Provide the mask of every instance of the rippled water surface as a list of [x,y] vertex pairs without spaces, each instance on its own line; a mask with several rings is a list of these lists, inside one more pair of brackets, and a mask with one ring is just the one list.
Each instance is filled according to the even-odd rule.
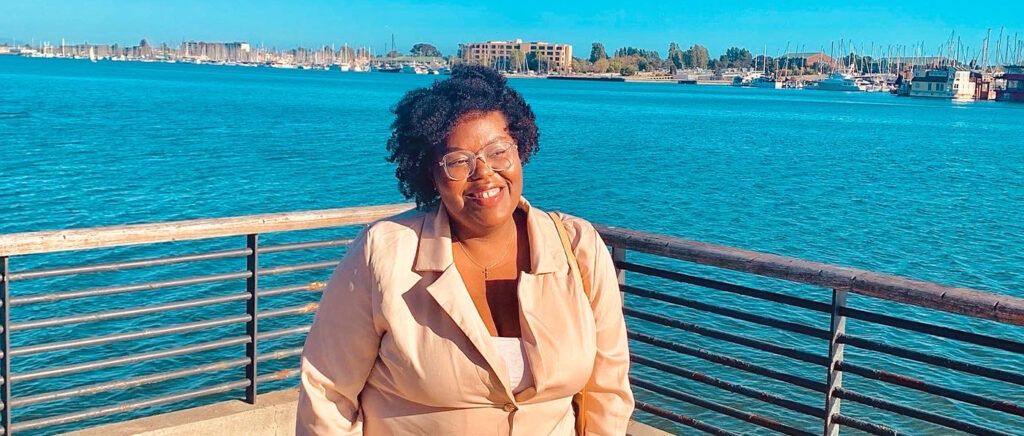
[[[564,210],[598,223],[644,230],[1024,297],[1024,105],[897,98],[886,94],[856,94],[663,84],[511,80],[535,110],[541,133],[541,150],[525,169],[525,196],[541,208]],[[429,84],[437,77],[186,65],[0,58],[0,233],[7,233],[402,202],[391,167],[383,158],[392,105],[408,90]],[[242,280],[170,290],[12,307],[14,322],[232,293],[245,288]],[[236,301],[165,314],[12,332],[14,347],[237,314],[244,302]],[[11,287],[14,296],[234,271],[244,268],[244,258],[168,267],[16,282]],[[17,372],[136,353],[240,334],[236,325],[193,334],[16,357],[11,361]],[[228,238],[204,243],[189,242],[12,259],[12,270],[236,248],[245,240]],[[13,409],[16,422],[237,379],[237,371],[95,395],[91,404],[70,400]],[[851,387],[947,415],[1022,428],[1022,420],[849,375]],[[978,388],[1018,403],[1024,401],[1020,385],[995,385],[924,365],[853,350],[849,359],[968,390]],[[663,314],[821,355],[828,351],[821,340],[683,309],[656,308]],[[935,354],[1019,368],[1021,362],[996,353],[850,321],[863,335],[901,345],[918,345]],[[734,382],[754,385],[820,407],[822,395],[635,343],[635,351]],[[824,368],[799,362],[781,368],[779,359],[689,333],[671,332],[639,320],[628,320],[633,328],[823,381]],[[798,312],[739,297],[637,277],[636,283],[827,329],[828,315]],[[656,374],[638,365],[634,372],[674,387],[821,431],[817,421],[704,385]],[[150,363],[13,384],[14,395],[21,396],[154,372]],[[827,303],[830,292],[684,266],[682,268]],[[929,312],[934,321],[1024,341],[1021,331]],[[916,432],[937,429],[856,404],[843,411]],[[679,411],[736,431],[764,431],[684,404],[671,403]],[[343,251],[271,254],[261,260],[280,264],[336,259]],[[165,371],[240,355],[238,347],[188,359],[155,361]],[[323,278],[324,270],[268,278],[260,287],[279,286]],[[914,317],[924,312],[861,298],[857,304]],[[268,304],[271,309],[315,301],[317,294],[293,294]],[[267,236],[280,242],[352,234],[347,231]],[[303,316],[268,320],[279,328],[309,320]],[[301,336],[268,344],[267,349],[300,346]],[[92,423],[166,410],[152,408],[86,422]],[[644,309],[656,306],[629,296],[626,304]],[[267,363],[268,370],[295,365],[289,360]],[[676,267],[680,265],[640,256],[635,259]]]

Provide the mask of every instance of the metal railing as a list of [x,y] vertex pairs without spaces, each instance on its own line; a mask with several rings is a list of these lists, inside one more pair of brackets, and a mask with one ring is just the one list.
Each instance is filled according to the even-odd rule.
[[[876,435],[911,433],[945,434],[954,431],[982,435],[1024,434],[1024,328],[1024,299],[875,273],[630,230],[598,226],[620,270],[631,272],[629,285],[621,275],[630,340],[660,354],[658,358],[633,349],[633,387],[657,394],[651,398],[668,398],[722,422],[722,416],[744,423],[754,432],[774,432],[791,435],[836,435],[843,426]],[[956,346],[972,347],[963,355],[979,359],[952,358],[921,344],[894,345],[876,337],[884,329],[893,329],[900,335],[933,336]],[[639,399],[637,409],[710,434],[739,434],[732,421],[728,429]],[[664,373],[749,399],[749,409],[740,409],[705,396],[667,387]],[[740,357],[643,332],[642,325],[652,325],[689,333],[710,343],[734,344],[745,350]],[[788,293],[750,287],[706,276],[723,275],[723,271],[773,279],[772,285],[787,288],[778,281],[812,286]],[[708,374],[725,368],[779,382],[793,389],[760,390]],[[923,364],[928,379],[871,366],[846,356],[854,350],[873,359],[863,359],[898,368],[905,360],[918,369]],[[713,315],[756,327],[757,334],[745,335],[701,324]],[[809,338],[801,348],[760,338],[773,329],[794,338]],[[882,313],[882,310],[899,310],[905,313],[968,326],[979,319],[971,330]],[[882,383],[882,394],[863,392],[844,383],[844,375],[861,377],[858,386],[869,386],[865,381]],[[700,266],[703,276],[651,265],[676,262]],[[676,354],[688,356],[707,373],[663,361]],[[716,304],[710,301],[723,294],[744,297],[745,304]],[[645,310],[630,303],[657,300],[656,310]],[[645,263],[626,261],[626,249],[645,257]],[[792,320],[797,312],[810,313],[802,319],[820,321],[820,326]],[[667,316],[673,308],[685,308],[691,315]],[[940,413],[929,409],[938,399],[947,400]],[[809,417],[809,420],[783,420],[767,415],[788,416]],[[635,374],[642,368],[659,380],[649,380]],[[820,402],[797,401],[793,398],[818,398]],[[849,327],[853,320],[866,334]],[[750,308],[768,309],[771,313],[757,313]],[[967,383],[967,377],[977,377],[981,382]],[[750,361],[757,356],[771,365]],[[715,291],[709,297],[697,290]],[[984,418],[970,411],[986,411]],[[674,290],[657,290],[656,285]],[[824,294],[830,299],[812,298]]]
[[[875,434],[953,429],[971,434],[1010,434],[1021,429],[1024,355],[1024,300],[993,294],[622,229],[598,226],[620,271],[634,367],[630,377],[637,392],[637,415],[645,414],[713,434],[735,434],[767,431],[793,435],[837,434],[841,426]],[[266,266],[264,255],[343,247],[351,240],[341,237],[268,244],[262,235],[300,232],[313,229],[349,229],[410,209],[406,204],[71,230],[0,235],[0,287],[3,433],[61,431],[101,417],[194,403],[197,399],[236,393],[252,404],[263,386],[298,375],[294,340],[309,330],[308,320],[280,322],[283,318],[315,312],[315,299],[282,304],[273,297],[320,291],[337,258]],[[78,277],[244,258],[244,269],[125,284],[105,284],[66,291],[21,293],[22,282]],[[245,235],[244,244],[182,255],[167,247],[157,255],[125,260],[122,252],[110,255],[117,260],[57,267],[31,257],[45,253],[75,253],[145,244],[172,245],[191,240],[209,241]],[[982,351],[983,363],[902,345],[871,327],[860,333],[847,326],[850,321],[965,343]],[[916,405],[918,399],[874,394],[843,381],[844,374],[955,402],[954,413],[935,412]],[[855,352],[929,366],[956,374],[945,384],[900,373],[846,356]],[[944,312],[960,314],[961,318],[991,320],[972,331],[898,316],[897,305],[935,312],[934,319],[946,320]],[[795,295],[789,288],[768,290],[721,279],[721,270],[816,287],[817,294]],[[136,295],[223,284],[231,292],[200,292],[197,297],[138,304]],[[1007,398],[997,398],[983,389],[961,388],[960,375],[1011,387]],[[79,348],[145,343],[141,349],[107,351],[102,359],[89,359],[91,353],[71,354]],[[315,274],[319,279],[266,287],[271,280],[295,273]],[[71,327],[122,322],[103,334],[88,335]],[[118,308],[90,311],[96,301],[117,300]],[[157,367],[154,362],[171,362],[212,352],[220,354]],[[12,410],[32,410],[30,418],[11,420]],[[36,338],[60,337],[67,332],[69,339],[34,342]],[[24,370],[12,371],[11,361],[25,361]],[[748,299],[719,302],[718,295]],[[880,411],[859,413],[854,404]],[[980,416],[965,408],[978,408],[991,414]],[[923,422],[932,427],[918,427],[903,418]],[[694,293],[694,289],[711,289],[718,294]],[[48,329],[57,332],[46,336],[32,336]],[[90,376],[105,368],[107,377]],[[10,388],[23,383],[30,391]],[[244,326],[244,332],[222,330]],[[291,338],[291,345],[274,342]]]

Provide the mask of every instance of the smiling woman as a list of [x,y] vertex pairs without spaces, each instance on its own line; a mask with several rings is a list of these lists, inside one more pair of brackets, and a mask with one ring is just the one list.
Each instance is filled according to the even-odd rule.
[[417,212],[380,221],[363,230],[331,277],[304,348],[297,429],[299,435],[537,435],[568,436],[573,434],[624,435],[634,404],[628,380],[629,355],[616,274],[606,247],[594,228],[583,219],[539,211],[522,198],[522,166],[538,148],[538,132],[531,109],[495,70],[476,66],[456,67],[451,79],[408,93],[395,108],[396,118],[388,147],[402,193],[417,202]]

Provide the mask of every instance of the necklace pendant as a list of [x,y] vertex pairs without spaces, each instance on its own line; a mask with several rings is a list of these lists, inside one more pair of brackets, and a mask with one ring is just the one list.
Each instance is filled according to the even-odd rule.
[[489,278],[489,270],[488,268],[484,268],[483,271],[485,280]]

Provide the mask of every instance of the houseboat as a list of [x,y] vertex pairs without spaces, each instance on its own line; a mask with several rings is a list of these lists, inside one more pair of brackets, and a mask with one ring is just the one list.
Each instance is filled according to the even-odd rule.
[[975,96],[976,82],[971,80],[971,71],[961,67],[946,66],[932,69],[915,68],[910,91],[910,97],[924,97],[963,100],[973,100]]
[[1007,66],[1004,73],[1001,78],[1005,84],[1001,89],[995,89],[996,100],[1001,101],[1005,101],[1024,102],[1024,66]]

